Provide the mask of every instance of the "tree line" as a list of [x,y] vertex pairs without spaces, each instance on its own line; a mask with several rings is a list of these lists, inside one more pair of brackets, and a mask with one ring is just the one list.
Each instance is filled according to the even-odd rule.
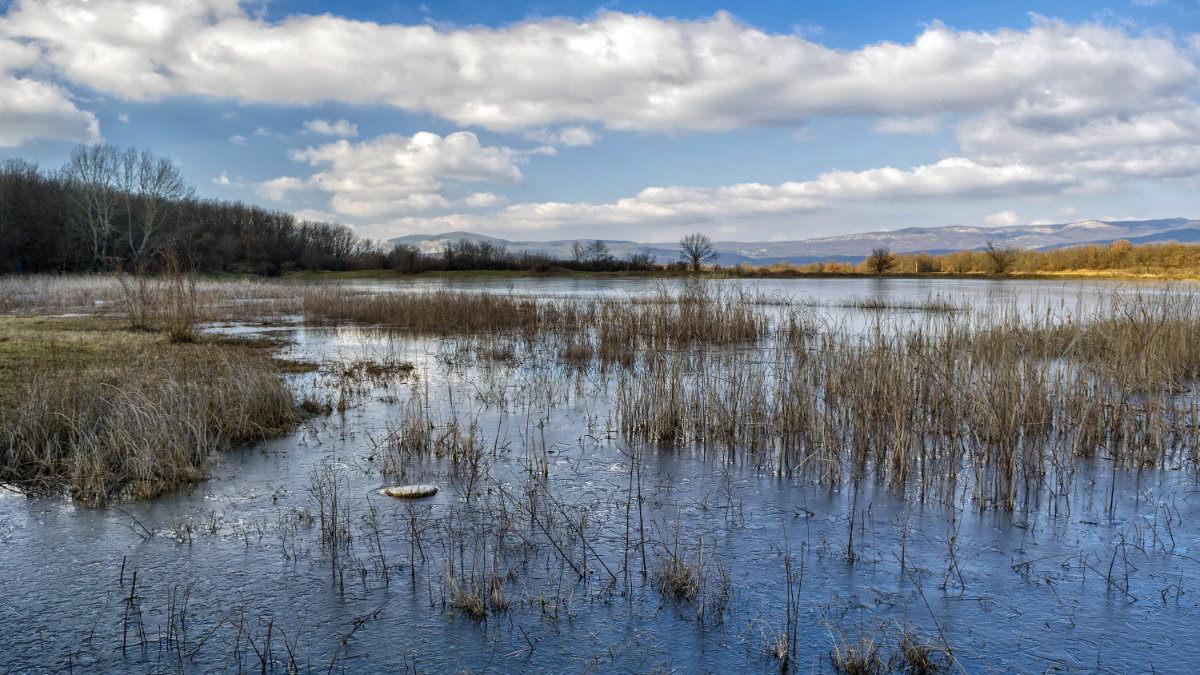
[[862,275],[944,275],[989,276],[1105,272],[1142,275],[1200,274],[1200,244],[1174,241],[1136,245],[1127,240],[1118,240],[1110,243],[1077,245],[1045,250],[1031,250],[988,241],[981,248],[934,255],[926,252],[896,254],[886,246],[878,246],[860,263],[833,260],[799,265],[783,262],[761,266],[742,265],[717,270],[734,276],[765,277]]
[[60,170],[43,171],[35,164],[17,158],[0,162],[0,272],[51,272],[108,270],[117,267],[153,268],[161,263],[163,252],[170,251],[189,260],[201,271],[275,275],[294,269],[352,269],[376,251],[373,244],[359,238],[345,225],[298,220],[290,214],[241,203],[198,198],[173,161],[144,151],[122,150],[110,145],[80,145]]
[[[411,246],[391,246],[360,238],[346,225],[296,219],[292,214],[237,202],[198,198],[173,160],[144,151],[101,144],[76,146],[64,166],[48,172],[21,158],[0,161],[0,273],[101,271],[119,268],[157,269],[165,252],[186,260],[200,272],[223,272],[269,276],[300,270],[390,269],[405,273],[453,270],[592,271],[647,271],[665,267],[644,250],[617,258],[604,241],[578,242],[570,258],[559,258],[529,251],[514,252],[492,242],[463,239],[427,253]],[[712,246],[700,257],[708,262]]]

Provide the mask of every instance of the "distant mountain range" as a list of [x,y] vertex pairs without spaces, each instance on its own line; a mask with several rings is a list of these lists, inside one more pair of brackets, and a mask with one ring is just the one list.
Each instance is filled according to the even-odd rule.
[[[799,264],[823,261],[860,261],[876,246],[887,246],[895,253],[923,253],[938,254],[983,248],[989,240],[1001,245],[1033,249],[1048,249],[1083,244],[1105,244],[1122,239],[1138,244],[1173,241],[1184,242],[1200,242],[1200,221],[1183,218],[1134,221],[1110,221],[1088,220],[1061,224],[988,227],[952,226],[881,231],[792,241],[760,242],[716,241],[712,245],[719,256],[718,263],[727,266],[741,264],[765,265],[783,261]],[[570,258],[575,240],[535,241],[512,241],[466,232],[449,232],[435,235],[411,235],[388,240],[395,245],[411,245],[426,253],[438,253],[447,245],[466,239],[491,242],[505,247],[510,251],[529,251],[564,258]],[[605,240],[614,256],[623,257],[631,253],[647,251],[663,262],[676,260],[680,254],[677,242],[642,243],[618,240]]]

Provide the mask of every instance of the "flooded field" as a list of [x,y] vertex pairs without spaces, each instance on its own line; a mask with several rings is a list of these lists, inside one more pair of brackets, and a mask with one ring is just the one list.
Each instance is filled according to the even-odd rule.
[[[1194,630],[1200,617],[1200,392],[1200,308],[1191,285],[897,280],[801,280],[764,283],[522,279],[509,282],[351,282],[333,285],[199,289],[207,331],[277,338],[280,357],[318,367],[286,377],[307,415],[295,432],[218,454],[208,479],[154,500],[116,500],[91,509],[61,495],[0,491],[0,671],[267,672],[791,672],[1178,671],[1200,658]],[[121,297],[73,286],[52,299],[52,284],[8,299],[11,311],[106,311]],[[437,484],[435,496],[405,501],[380,494],[385,486]]]

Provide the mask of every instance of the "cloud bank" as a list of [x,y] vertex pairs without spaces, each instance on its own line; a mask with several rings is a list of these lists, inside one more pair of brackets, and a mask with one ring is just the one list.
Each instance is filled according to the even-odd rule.
[[903,170],[892,168],[873,169],[861,172],[831,171],[811,181],[785,183],[777,186],[749,183],[713,188],[678,187],[646,188],[635,196],[604,204],[568,203],[515,204],[490,214],[456,214],[433,217],[403,217],[390,224],[405,229],[420,231],[473,230],[477,231],[548,230],[572,225],[672,227],[752,222],[765,216],[814,212],[853,202],[879,200],[899,200],[996,198],[1015,195],[1055,191],[1078,185],[1080,180],[1072,175],[1055,174],[1027,166],[988,167],[964,158],[949,158],[934,164]]
[[[307,133],[343,139],[292,152],[291,158],[308,166],[308,175],[280,176],[257,185],[261,197],[283,201],[303,192],[329,196],[326,208],[339,217],[417,228],[524,229],[628,223],[710,223],[751,220],[764,214],[802,214],[864,201],[970,200],[1119,190],[1123,181],[1192,179],[1200,173],[1199,36],[1144,32],[1098,23],[1074,24],[1034,16],[1029,28],[963,32],[934,22],[908,43],[879,42],[854,49],[831,49],[800,34],[771,34],[722,12],[697,22],[602,10],[590,19],[538,18],[500,27],[455,28],[380,24],[326,14],[266,20],[253,3],[236,0],[15,0],[0,24],[0,146],[14,146],[34,138],[87,141],[101,138],[96,116],[76,103],[86,93],[139,102],[187,96],[279,105],[382,105],[543,143],[532,151],[481,143],[474,133],[387,135],[353,144],[359,129],[347,120],[312,119],[303,124]],[[602,140],[598,129],[672,134],[802,125],[813,117],[864,117],[878,134],[941,135],[958,144],[943,160],[906,169],[886,167],[855,172],[833,171],[811,180],[771,185],[740,183],[715,188],[653,187],[607,203],[538,203],[507,205],[501,189],[522,181],[520,168],[533,154],[554,155],[556,147],[589,148]]]
[[798,35],[771,34],[739,22],[724,11],[700,22],[603,11],[587,21],[547,17],[506,26],[442,30],[429,26],[384,25],[332,16],[291,16],[277,23],[253,18],[238,0],[182,0],[169,4],[144,0],[17,0],[0,25],[0,37],[33,43],[41,59],[72,82],[128,100],[143,101],[183,95],[213,96],[260,103],[309,104],[330,100],[354,104],[384,104],[502,132],[582,120],[614,129],[663,130],[716,130],[797,123],[817,115],[917,116],[996,109],[1028,119],[1125,113],[1177,105],[1195,84],[1197,68],[1170,37],[1129,34],[1119,28],[1038,19],[1029,30],[956,31],[938,23],[928,26],[911,44],[877,43],[854,50],[832,49]]

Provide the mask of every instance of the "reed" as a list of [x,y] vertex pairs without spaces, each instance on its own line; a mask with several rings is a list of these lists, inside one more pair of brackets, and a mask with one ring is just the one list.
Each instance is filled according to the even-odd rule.
[[1077,458],[1103,457],[1122,467],[1172,466],[1197,467],[1200,394],[1195,384],[1200,360],[1200,310],[1190,296],[1160,295],[1112,298],[1090,313],[1063,321],[1049,317],[1023,318],[1014,312],[983,318],[944,313],[929,315],[898,330],[882,316],[863,330],[832,327],[816,332],[790,329],[797,321],[781,319],[774,344],[758,349],[702,349],[651,354],[618,377],[617,410],[622,434],[630,440],[697,448],[704,457],[740,462],[782,475],[804,475],[839,486],[870,473],[919,497],[946,500],[963,487],[980,508],[1011,509],[1043,487],[1074,473]]
[[197,345],[167,351],[151,349],[117,365],[32,367],[20,377],[13,405],[5,407],[0,417],[0,480],[52,492],[64,489],[75,499],[87,505],[101,505],[114,498],[148,498],[204,478],[214,450],[283,433],[299,419],[291,395],[268,356],[254,351]]

